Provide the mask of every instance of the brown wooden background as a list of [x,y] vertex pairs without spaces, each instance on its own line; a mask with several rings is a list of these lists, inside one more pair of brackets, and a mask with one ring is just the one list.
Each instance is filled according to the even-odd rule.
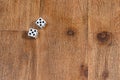
[[[0,80],[120,80],[120,22],[120,0],[0,0]],[[27,37],[27,32],[30,27],[38,28],[34,23],[39,17],[43,17],[47,22],[46,28],[39,30],[40,34],[36,40]]]

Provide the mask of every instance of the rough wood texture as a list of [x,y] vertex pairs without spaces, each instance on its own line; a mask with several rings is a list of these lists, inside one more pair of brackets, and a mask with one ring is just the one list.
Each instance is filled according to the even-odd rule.
[[37,61],[36,54],[36,42],[35,40],[31,40],[25,37],[25,32],[7,31],[1,31],[0,34],[0,39],[1,37],[0,42],[0,80],[35,80],[33,79],[37,80],[36,77],[37,62],[36,59]]
[[[0,80],[120,80],[120,63],[119,65],[120,59],[120,55],[119,51],[120,51],[119,45],[120,37],[119,39],[120,30],[119,32],[120,22],[120,0],[0,0],[0,18],[1,16],[0,23]],[[36,19],[41,16],[47,21],[47,26],[43,30],[39,30],[40,33],[38,38],[36,40],[27,37],[27,32],[29,27],[33,27],[38,29],[34,23]]]
[[19,31],[17,30],[21,31],[28,30],[29,27],[31,26],[31,27],[33,26],[33,22],[39,17],[40,1],[41,0],[0,0],[0,30],[15,30]]
[[37,57],[39,57],[38,60],[38,72],[37,79],[44,80],[87,80],[88,73],[87,56],[87,0],[68,0],[70,1],[64,0],[42,0],[41,7],[43,9],[41,13],[41,15],[45,18],[48,23],[47,27],[39,32],[41,32],[40,38],[38,40],[38,51],[39,53]]
[[120,25],[120,0],[89,0],[89,34],[88,40],[90,45],[89,62],[89,79],[87,80],[120,80],[120,47],[119,43],[120,39],[119,37],[120,31],[119,33]]

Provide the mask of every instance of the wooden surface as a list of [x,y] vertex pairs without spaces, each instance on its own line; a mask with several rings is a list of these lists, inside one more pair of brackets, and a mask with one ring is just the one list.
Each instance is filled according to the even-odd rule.
[[89,17],[88,22],[89,20],[89,24],[88,29],[89,27],[88,33],[89,31],[88,41],[90,45],[89,62],[89,80],[120,80],[120,46],[120,42],[119,44],[120,38],[119,39],[120,35],[120,0],[89,0]]
[[[120,80],[120,46],[120,40],[119,36],[120,32],[120,0],[0,0],[0,80]],[[38,17],[43,17],[47,22],[47,27],[39,31],[39,36],[36,40],[32,39],[27,36],[27,32],[30,27],[38,28],[34,23]]]

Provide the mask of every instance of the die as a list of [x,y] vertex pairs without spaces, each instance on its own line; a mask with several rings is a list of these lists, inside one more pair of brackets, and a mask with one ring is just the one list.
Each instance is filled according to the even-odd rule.
[[33,28],[30,28],[28,32],[28,36],[33,38],[37,38],[38,34],[38,30]]
[[46,21],[42,18],[41,17],[36,21],[36,25],[40,28],[42,28],[46,26]]

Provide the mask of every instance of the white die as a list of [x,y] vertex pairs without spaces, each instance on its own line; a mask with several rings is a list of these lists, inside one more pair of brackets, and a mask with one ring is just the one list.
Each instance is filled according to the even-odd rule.
[[36,21],[36,25],[40,28],[42,28],[46,26],[46,21],[42,18],[41,17]]
[[33,38],[37,38],[38,34],[38,30],[33,28],[30,28],[28,32],[28,36]]

